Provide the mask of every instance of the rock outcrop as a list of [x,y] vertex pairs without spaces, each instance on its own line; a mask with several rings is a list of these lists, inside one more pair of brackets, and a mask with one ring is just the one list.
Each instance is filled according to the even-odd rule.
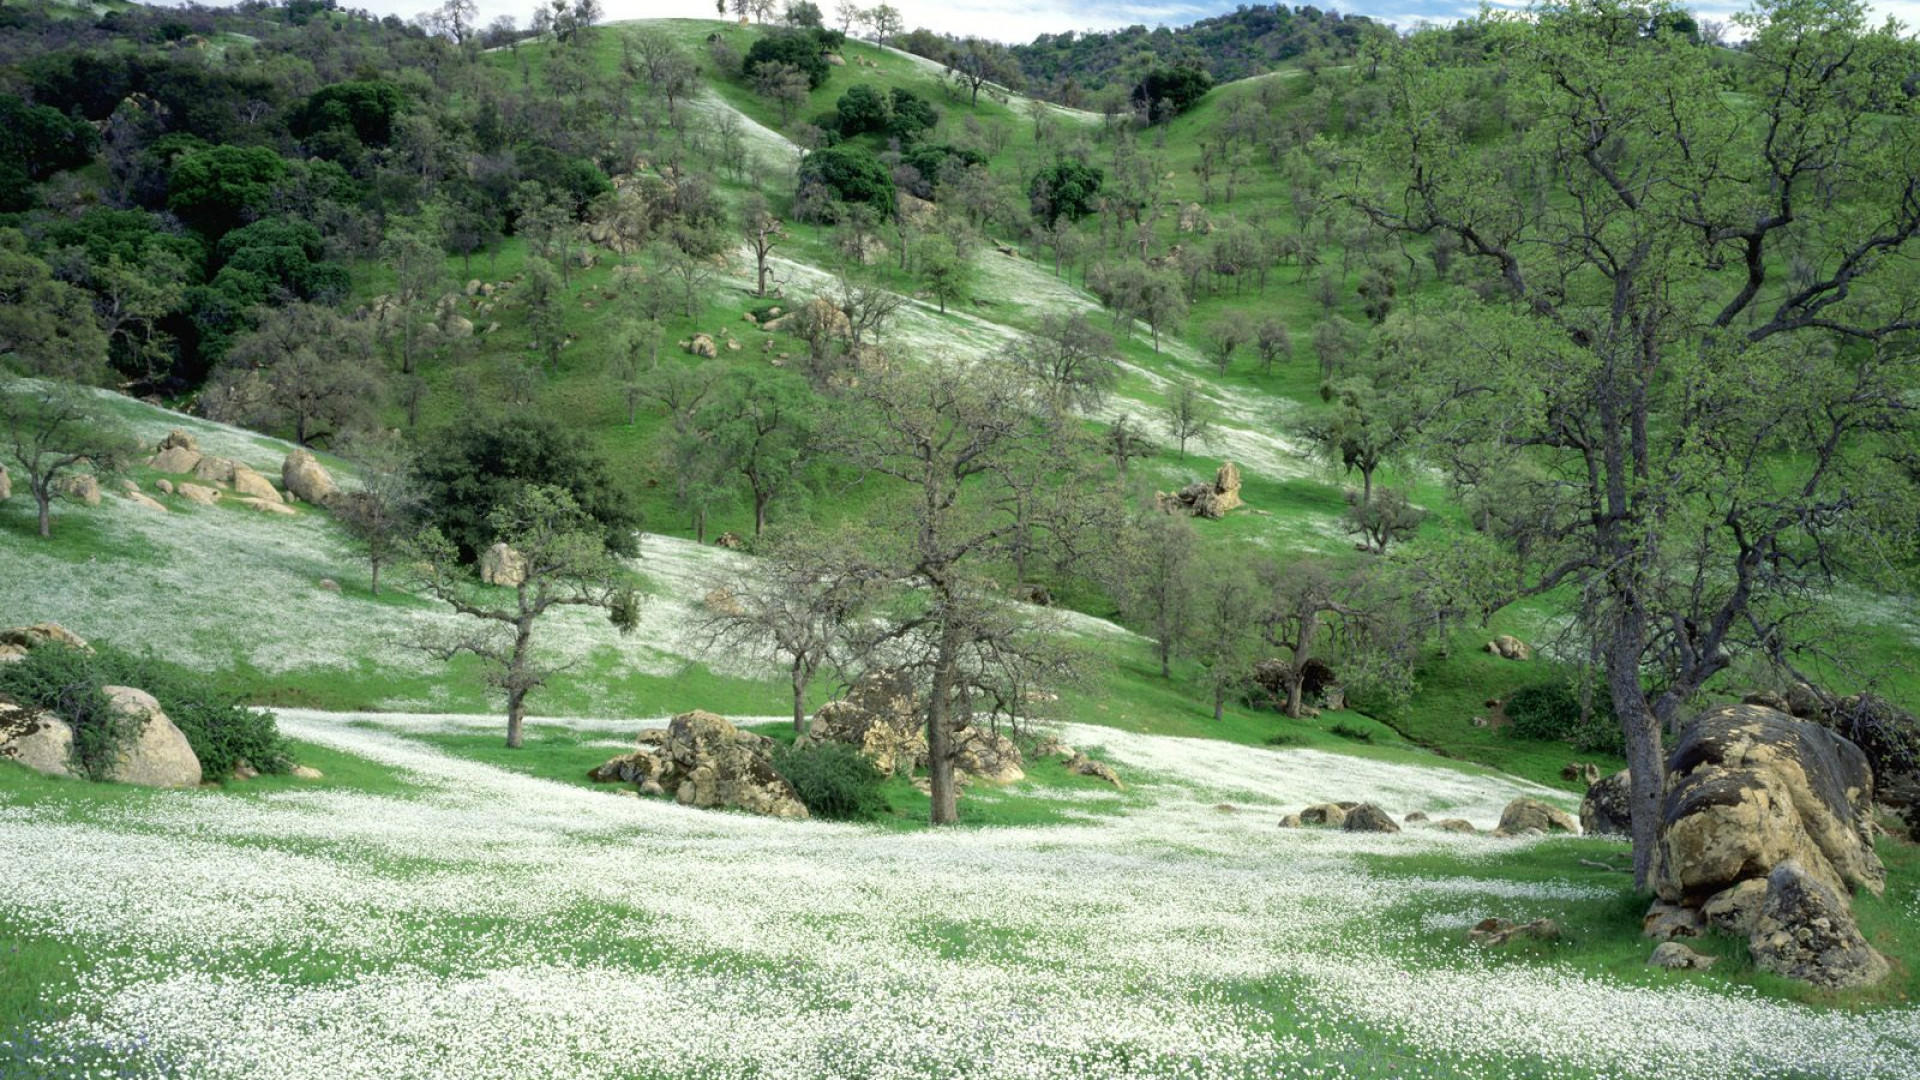
[[59,486],[61,493],[66,497],[91,507],[98,506],[101,500],[101,492],[98,480],[94,475],[86,473],[71,475],[60,481]]
[[1673,941],[1667,941],[1657,946],[1648,962],[1649,965],[1673,970],[1706,970],[1712,968],[1716,958],[1700,954],[1687,946]]
[[1819,726],[1761,706],[1741,705],[1711,709],[1688,726],[1669,758],[1667,784],[1654,868],[1654,889],[1663,900],[1695,906],[1745,880],[1765,877],[1789,859],[1842,895],[1858,886],[1878,892],[1884,887],[1884,869],[1872,847],[1870,829],[1872,778],[1865,755],[1852,743]]
[[1582,802],[1579,818],[1582,832],[1588,835],[1631,835],[1630,797],[1631,791],[1631,779],[1629,771],[1623,770],[1596,782],[1590,786]]
[[236,494],[244,498],[249,498],[276,504],[283,502],[281,494],[265,476],[244,465],[236,464],[233,470],[232,484]]
[[1174,493],[1158,492],[1155,497],[1155,507],[1166,513],[1184,513],[1207,519],[1221,519],[1228,512],[1244,504],[1240,496],[1241,475],[1235,463],[1225,462],[1218,468],[1214,482],[1195,482]]
[[286,456],[281,467],[282,487],[303,501],[315,505],[325,505],[339,490],[327,470],[305,449],[295,449]]
[[637,750],[604,763],[589,774],[597,782],[631,782],[644,791],[651,789],[670,795],[681,805],[712,809],[733,809],[770,817],[805,818],[809,814],[791,783],[772,766],[772,741],[754,733],[741,731],[723,717],[698,710],[674,717],[665,731],[644,732]]
[[1830,989],[1846,989],[1873,985],[1887,976],[1891,965],[1862,937],[1845,896],[1802,866],[1796,859],[1777,865],[1768,876],[1766,896],[1748,943],[1757,967],[1780,975]]
[[986,782],[997,784],[1013,783],[1025,778],[1024,761],[1018,746],[1005,734],[985,728],[970,725],[953,733],[951,751],[955,770]]
[[40,773],[57,776],[72,776],[73,735],[70,726],[54,715],[22,706],[8,699],[0,698],[0,761],[11,761]]
[[479,572],[482,582],[486,584],[507,587],[518,587],[525,582],[528,570],[526,559],[523,555],[503,542],[498,542],[482,553],[479,560]]
[[843,699],[825,704],[813,715],[804,742],[838,742],[857,747],[882,773],[909,771],[927,754],[927,744],[911,679],[903,674],[882,669],[859,678]]
[[1493,835],[1500,837],[1513,837],[1531,834],[1547,834],[1554,833],[1577,834],[1581,831],[1579,821],[1570,813],[1536,799],[1521,797],[1511,801],[1503,810],[1500,821]]
[[112,706],[135,722],[137,732],[120,752],[104,779],[141,786],[161,788],[185,788],[198,786],[203,779],[201,765],[185,736],[166,715],[151,695],[139,689],[121,686],[106,686],[101,689]]
[[45,622],[31,625],[0,629],[0,650],[13,650],[23,653],[43,645],[52,644],[92,652],[91,647],[83,638],[55,622]]
[[1525,661],[1531,659],[1532,651],[1525,643],[1509,635],[1501,635],[1486,644],[1485,651],[1505,659],[1517,661]]

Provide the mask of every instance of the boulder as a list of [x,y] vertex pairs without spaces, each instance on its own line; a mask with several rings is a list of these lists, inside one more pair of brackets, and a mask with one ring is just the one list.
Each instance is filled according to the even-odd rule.
[[1870,986],[1882,980],[1890,972],[1890,963],[1863,939],[1843,894],[1798,861],[1791,858],[1774,867],[1767,877],[1767,893],[1748,943],[1756,965],[1763,970],[1832,990]]
[[16,648],[24,652],[48,644],[54,644],[91,653],[91,647],[83,638],[55,622],[45,622],[32,625],[0,629],[0,646]]
[[1716,958],[1700,954],[1685,945],[1672,941],[1667,941],[1657,946],[1647,964],[1651,966],[1674,970],[1709,970],[1715,962]]
[[204,506],[212,506],[221,498],[221,493],[215,489],[192,483],[182,483],[177,486],[176,490],[181,497],[194,504]]
[[1517,661],[1525,661],[1530,659],[1532,654],[1529,646],[1510,635],[1501,635],[1486,644],[1485,651],[1505,659]]
[[0,697],[0,761],[11,761],[40,773],[57,776],[72,776],[73,736],[70,726],[52,714],[28,708]]
[[719,350],[711,336],[704,334],[696,334],[690,340],[686,348],[690,354],[705,358],[717,358]]
[[152,696],[139,689],[120,686],[107,686],[102,689],[111,705],[136,723],[138,733],[120,753],[104,779],[141,786],[161,788],[190,788],[200,784],[203,777],[200,763],[185,736],[166,715]]
[[969,726],[953,733],[951,754],[955,770],[983,781],[998,784],[1014,783],[1025,778],[1023,758],[1017,745],[1006,734],[976,726]]
[[235,502],[239,505],[258,512],[283,516],[294,516],[296,511],[277,498],[270,500],[260,497],[248,496],[235,499]]
[[822,705],[810,722],[805,740],[839,742],[859,748],[884,774],[909,770],[928,753],[925,733],[919,712],[918,700],[911,679],[903,673],[882,669],[860,677],[843,699]]
[[1439,819],[1431,824],[1433,828],[1443,831],[1462,834],[1476,834],[1479,830],[1470,822],[1458,818]]
[[700,710],[673,717],[659,751],[664,760],[656,781],[681,804],[694,807],[736,809],[765,816],[803,819],[809,815],[792,785],[771,764],[772,741],[765,737],[742,731],[720,716]]
[[851,336],[851,321],[842,309],[825,298],[816,298],[807,302],[799,311],[802,321],[818,330],[825,338],[846,338]]
[[1341,827],[1346,832],[1357,832],[1397,833],[1401,831],[1400,827],[1385,811],[1370,803],[1364,803],[1347,812]]
[[1593,763],[1570,762],[1561,769],[1560,775],[1563,780],[1583,782],[1589,789],[1602,780],[1602,774],[1598,765]]
[[526,558],[504,542],[498,542],[481,554],[479,561],[479,574],[484,584],[508,587],[517,587],[525,583],[528,568]]
[[1582,802],[1579,818],[1582,832],[1589,835],[1631,836],[1630,796],[1631,792],[1631,780],[1629,771],[1623,770],[1597,782],[1590,786]]
[[744,540],[732,531],[725,531],[715,539],[716,546],[732,551],[744,550],[746,544]]
[[1115,770],[1108,764],[1091,758],[1083,753],[1075,752],[1066,765],[1066,771],[1071,774],[1092,777],[1103,781],[1118,789],[1126,787]]
[[1073,748],[1065,743],[1056,736],[1049,735],[1041,738],[1036,742],[1031,755],[1034,759],[1058,757],[1070,760],[1081,755]]
[[1766,877],[1789,860],[1842,896],[1856,886],[1881,892],[1885,873],[1871,843],[1872,776],[1865,756],[1856,746],[1826,729],[1763,706],[1735,705],[1711,709],[1689,725],[1667,761],[1667,789],[1654,859],[1653,886],[1662,900],[1694,906],[1746,880]]
[[162,478],[156,481],[156,489],[163,494],[172,496],[175,492],[175,486],[170,480]]
[[282,487],[305,502],[315,505],[323,505],[339,491],[328,471],[305,449],[295,449],[286,456],[281,469]]
[[1544,918],[1521,924],[1505,919],[1489,918],[1481,921],[1468,931],[1469,943],[1486,947],[1501,947],[1518,940],[1552,941],[1561,937],[1561,929],[1555,920]]
[[1221,464],[1217,471],[1213,486],[1216,510],[1222,514],[1243,505],[1240,493],[1242,485],[1241,473],[1235,464],[1229,461]]
[[191,471],[196,478],[205,482],[218,485],[232,485],[234,478],[235,464],[231,459],[204,455],[194,466]]
[[1306,825],[1321,825],[1335,827],[1344,826],[1347,814],[1346,810],[1337,804],[1327,803],[1310,806],[1301,811],[1299,816],[1302,823]]
[[156,446],[156,453],[163,453],[175,449],[182,449],[197,453],[199,449],[196,437],[180,429],[172,429]]
[[896,205],[900,218],[916,226],[924,225],[932,221],[937,212],[937,208],[933,202],[922,199],[903,190],[896,195]]
[[101,499],[101,492],[97,478],[91,474],[82,473],[67,477],[60,484],[61,491],[67,497],[89,506],[99,506]]
[[1716,894],[1701,905],[1700,912],[1707,922],[1715,928],[1744,937],[1750,935],[1756,925],[1768,891],[1766,879],[1750,879]]
[[1407,824],[1421,824],[1430,821],[1429,816],[1423,811],[1415,811],[1404,815],[1402,820]]
[[136,492],[130,492],[125,495],[126,499],[139,507],[164,513],[168,512],[166,507],[156,500],[142,493]]
[[1531,833],[1556,833],[1579,834],[1581,824],[1572,814],[1536,799],[1521,797],[1513,800],[1505,807],[1494,835],[1501,837],[1512,837]]
[[297,779],[308,780],[322,779],[325,775],[319,769],[304,765],[295,765],[292,769],[290,775]]
[[1696,909],[1654,900],[1643,918],[1642,927],[1643,936],[1660,941],[1666,941],[1681,937],[1699,937],[1706,931],[1706,922]]
[[149,467],[158,472],[183,475],[193,473],[203,459],[199,450],[180,446],[174,446],[161,450],[148,461]]
[[235,465],[233,472],[232,484],[237,495],[275,504],[284,502],[280,493],[263,475],[244,465]]
[[1278,825],[1283,828],[1298,828],[1303,826],[1302,816],[1298,813],[1289,813],[1283,817]]

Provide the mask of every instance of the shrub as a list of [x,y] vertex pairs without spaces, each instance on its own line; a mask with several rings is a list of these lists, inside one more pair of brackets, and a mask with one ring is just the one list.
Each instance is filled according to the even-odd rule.
[[881,789],[886,778],[869,758],[853,747],[840,743],[822,742],[776,748],[774,755],[774,766],[792,783],[809,812],[818,817],[847,821],[870,820],[890,808]]
[[1590,711],[1584,718],[1578,688],[1567,681],[1557,680],[1523,687],[1515,691],[1507,700],[1505,710],[1515,735],[1524,738],[1545,741],[1565,740],[1573,743],[1581,750],[1619,755],[1624,751],[1623,738],[1614,714],[1610,696],[1605,689],[1596,687],[1593,691]]
[[865,203],[883,218],[891,217],[894,209],[895,191],[889,171],[874,154],[859,146],[843,145],[815,151],[806,157],[800,169],[801,187],[817,186],[836,201],[846,203]]
[[829,49],[825,43],[827,39],[808,32],[779,32],[763,36],[751,46],[743,64],[743,73],[750,81],[761,64],[782,63],[790,64],[807,75],[810,89],[816,89],[827,81],[831,68],[824,55]]
[[149,692],[190,743],[208,780],[229,778],[243,761],[264,774],[285,773],[292,766],[271,714],[246,707],[182,670],[146,654],[137,655],[96,640],[91,652],[49,644],[37,647],[16,663],[0,665],[0,691],[29,707],[51,711],[69,724],[74,732],[76,766],[85,775],[98,780],[109,772],[119,751],[139,734],[132,722],[110,707],[103,686],[132,686]]
[[1331,726],[1330,733],[1347,740],[1371,744],[1373,741],[1373,733],[1368,730],[1347,724],[1343,722],[1338,722]]
[[1164,123],[1193,107],[1212,87],[1212,78],[1198,67],[1184,66],[1153,69],[1132,89],[1131,98],[1135,107],[1147,109],[1150,123]]
[[1090,212],[1104,182],[1104,172],[1097,167],[1078,162],[1063,160],[1035,175],[1029,191],[1035,215],[1042,218],[1050,225],[1063,215],[1075,222]]

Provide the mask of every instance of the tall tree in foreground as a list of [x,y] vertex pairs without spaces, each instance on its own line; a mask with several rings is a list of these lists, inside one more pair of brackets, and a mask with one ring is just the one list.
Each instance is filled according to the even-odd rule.
[[132,439],[117,428],[84,390],[58,383],[17,380],[0,386],[0,446],[7,460],[18,467],[37,506],[39,536],[51,537],[51,504],[68,479],[80,474],[109,475],[124,465],[136,450]]
[[1630,762],[1636,884],[1649,885],[1665,777],[1661,737],[1687,703],[1741,655],[1787,666],[1810,647],[1800,615],[1846,571],[1886,552],[1890,530],[1911,529],[1912,478],[1887,462],[1914,438],[1919,312],[1911,269],[1920,234],[1920,102],[1908,84],[1920,58],[1894,26],[1869,31],[1861,3],[1763,0],[1741,20],[1750,37],[1739,65],[1684,35],[1648,31],[1680,10],[1671,5],[1582,0],[1484,20],[1485,44],[1524,123],[1512,139],[1480,139],[1452,106],[1472,96],[1484,61],[1451,62],[1436,34],[1392,46],[1382,76],[1388,107],[1365,152],[1363,179],[1344,193],[1374,224],[1406,237],[1449,236],[1487,282],[1488,303],[1456,305],[1451,363],[1435,373],[1460,392],[1432,438],[1445,458],[1491,463],[1533,511],[1508,536],[1527,565],[1519,594],[1562,596],[1598,647]]
[[919,371],[895,368],[864,377],[849,393],[854,413],[843,426],[842,453],[852,465],[898,482],[898,498],[885,525],[867,542],[891,564],[893,581],[911,590],[891,605],[870,648],[901,656],[925,686],[932,824],[950,824],[959,820],[952,754],[954,732],[972,720],[973,702],[986,698],[1010,707],[1043,671],[1058,673],[1068,664],[1026,618],[1016,617],[988,574],[1020,532],[1016,475],[1049,475],[1046,431],[1029,410],[1031,384],[1003,364],[935,359]]
[[478,623],[468,630],[424,629],[410,644],[443,662],[463,654],[474,655],[485,665],[487,682],[506,695],[508,748],[521,748],[527,697],[563,669],[540,659],[535,650],[535,632],[542,618],[556,607],[587,606],[606,610],[613,625],[624,634],[638,627],[638,598],[617,561],[608,553],[599,524],[583,512],[563,489],[529,486],[491,516],[495,538],[519,556],[522,579],[507,600],[498,599],[498,590],[481,585],[473,567],[460,562],[458,546],[431,527],[414,543],[415,573],[419,589]]

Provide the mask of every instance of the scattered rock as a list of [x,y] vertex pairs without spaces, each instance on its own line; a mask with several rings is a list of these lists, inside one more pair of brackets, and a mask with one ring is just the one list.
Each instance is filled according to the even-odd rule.
[[1031,756],[1036,759],[1050,757],[1062,757],[1070,760],[1075,757],[1080,756],[1076,750],[1062,741],[1058,737],[1049,735],[1042,738],[1036,742]]
[[479,562],[480,578],[486,584],[507,587],[517,587],[525,583],[528,568],[525,557],[503,542],[498,542],[481,554]]
[[1509,660],[1520,661],[1530,660],[1532,655],[1530,647],[1510,635],[1501,635],[1486,644],[1485,651]]
[[190,474],[196,469],[202,460],[202,456],[198,450],[180,446],[173,446],[160,451],[148,460],[149,467],[159,472],[175,474]]
[[732,531],[725,531],[715,539],[715,545],[727,550],[736,551],[743,550],[746,546],[745,541]]
[[1643,918],[1642,929],[1643,936],[1660,941],[1667,941],[1680,937],[1700,937],[1706,929],[1706,922],[1696,909],[1668,903],[1655,899]]
[[1462,834],[1475,834],[1479,831],[1473,824],[1463,819],[1450,818],[1433,821],[1432,827],[1438,830]]
[[236,494],[265,502],[279,504],[284,501],[281,495],[264,476],[244,465],[235,465],[233,472],[232,483]]
[[192,483],[182,483],[176,486],[178,494],[191,503],[198,505],[212,507],[221,497],[221,493],[215,489]]
[[1717,958],[1706,956],[1696,952],[1687,946],[1673,941],[1667,941],[1657,946],[1648,962],[1649,965],[1672,970],[1708,970],[1713,966]]
[[11,761],[46,775],[72,776],[73,735],[70,726],[52,714],[27,708],[8,699],[0,698],[0,761]]
[[199,785],[203,778],[200,762],[183,734],[166,715],[152,696],[139,689],[120,686],[106,686],[101,689],[113,707],[140,724],[138,733],[116,759],[106,778],[118,782],[155,788],[191,788]]
[[1429,821],[1428,815],[1422,811],[1415,811],[1405,815],[1402,820],[1407,824],[1425,823]]
[[70,476],[64,479],[61,484],[62,493],[67,497],[89,506],[98,506],[102,498],[97,478],[91,474],[82,473]]
[[23,652],[48,644],[54,644],[87,652],[93,651],[85,640],[57,622],[45,622],[24,626],[8,628],[0,631],[0,646],[16,648]]
[[173,495],[175,492],[175,486],[170,480],[163,478],[156,481],[156,489],[166,495]]
[[237,504],[262,513],[284,516],[295,516],[295,510],[277,498],[273,500],[250,496],[235,499]]
[[324,578],[318,582],[318,586],[322,591],[326,591],[337,594],[341,592],[341,587],[338,582],[332,579]]
[[319,769],[304,765],[295,765],[290,772],[295,779],[312,780],[322,779],[324,775]]
[[708,334],[696,334],[691,339],[686,347],[687,351],[691,354],[705,358],[716,358],[719,351],[714,341]]
[[708,610],[722,614],[736,616],[743,615],[745,611],[735,594],[729,589],[723,587],[710,590],[703,599],[703,604]]
[[1321,825],[1333,827],[1344,826],[1347,814],[1347,810],[1335,803],[1327,803],[1310,806],[1301,811],[1299,816],[1302,823],[1306,825]]
[[1289,813],[1283,817],[1279,823],[1280,827],[1285,828],[1298,828],[1304,825],[1301,814],[1297,813]]
[[196,462],[191,471],[196,478],[208,483],[219,485],[231,485],[234,479],[235,463],[229,459],[211,456],[203,456]]
[[737,809],[765,816],[803,818],[809,815],[790,782],[776,771],[771,762],[772,741],[762,736],[740,731],[722,717],[699,710],[675,716],[669,725],[663,747],[667,767],[654,779],[681,804],[695,807]]
[[1092,777],[1103,781],[1118,789],[1124,789],[1125,785],[1115,770],[1108,764],[1091,758],[1083,753],[1075,752],[1066,765],[1066,771],[1071,774]]
[[970,726],[953,733],[951,752],[955,769],[983,781],[996,784],[1009,784],[1025,778],[1024,761],[1016,743],[1005,734],[977,726]]
[[168,512],[167,507],[158,501],[140,492],[130,492],[126,494],[126,499],[139,507],[164,513]]
[[1630,796],[1631,792],[1630,771],[1622,770],[1591,785],[1583,799],[1580,811],[1580,823],[1583,834],[1631,836]]
[[1774,867],[1767,879],[1767,893],[1748,945],[1759,968],[1829,989],[1841,989],[1870,986],[1886,978],[1891,966],[1860,934],[1845,896],[1793,858]]
[[1574,781],[1582,781],[1589,789],[1601,780],[1602,776],[1599,766],[1593,763],[1570,762],[1562,768],[1560,775],[1563,780]]
[[1347,812],[1342,829],[1349,832],[1399,833],[1401,828],[1391,817],[1378,807],[1369,803],[1364,803]]
[[281,467],[282,486],[289,492],[310,504],[323,505],[339,491],[328,471],[305,449],[295,449],[286,456]]
[[137,482],[129,478],[122,477],[117,481],[116,485],[123,493],[128,494],[139,493],[141,490]]
[[1545,918],[1519,925],[1507,919],[1489,918],[1481,921],[1468,931],[1469,943],[1486,947],[1501,947],[1518,940],[1553,941],[1561,937],[1561,929],[1555,920]]
[[163,453],[173,449],[183,449],[194,452],[198,452],[199,448],[196,437],[180,429],[172,429],[156,446],[156,452]]
[[1500,837],[1512,837],[1534,832],[1543,834],[1558,833],[1577,834],[1581,831],[1579,822],[1572,814],[1536,799],[1523,797],[1515,799],[1506,806],[1494,835]]

